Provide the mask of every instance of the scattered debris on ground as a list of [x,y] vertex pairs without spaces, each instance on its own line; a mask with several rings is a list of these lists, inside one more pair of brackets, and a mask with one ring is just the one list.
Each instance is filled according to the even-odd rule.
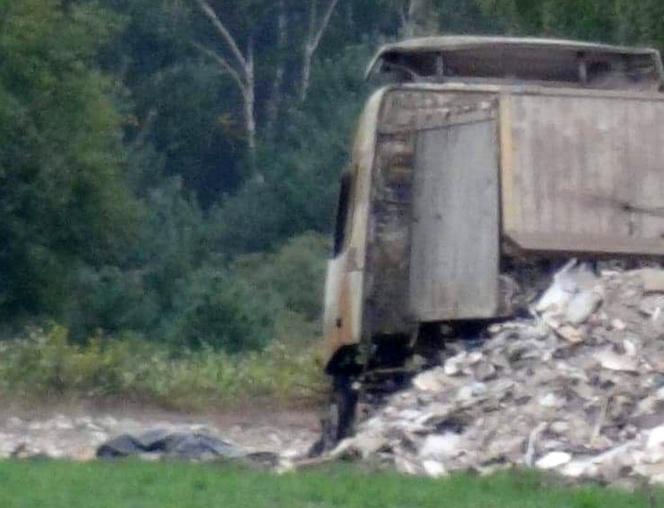
[[[664,483],[664,271],[656,267],[625,271],[608,264],[594,272],[587,264],[570,262],[554,276],[552,285],[530,306],[532,317],[490,325],[485,340],[448,344],[440,365],[415,376],[409,389],[397,393],[357,426],[357,435],[343,442],[323,459],[354,458],[377,460],[406,473],[440,477],[455,471],[475,471],[487,474],[503,468],[531,467],[554,472],[575,479],[591,479],[630,487],[644,482]],[[59,414],[45,421],[9,417],[0,429],[0,457],[45,457],[87,460],[99,457],[135,455],[145,458],[178,457],[215,460],[220,457],[255,457],[267,466],[288,468],[297,457],[302,456],[315,437],[314,429],[288,428],[279,433],[269,426],[254,425],[254,431],[228,426],[224,432],[204,423],[170,424],[103,417],[68,417]],[[232,443],[214,436],[228,436]]]
[[649,268],[627,271],[606,265],[596,273],[587,265],[572,261],[555,275],[552,285],[531,307],[532,318],[515,320],[489,326],[487,339],[474,349],[461,345],[437,367],[415,376],[411,388],[393,395],[388,403],[358,425],[356,436],[343,442],[331,453],[331,457],[357,457],[385,462],[406,473],[442,476],[457,470],[474,470],[484,474],[510,467],[534,467],[577,479],[591,478],[615,484],[635,484],[644,478],[664,484],[664,270]]
[[305,411],[235,411],[228,414],[193,416],[167,412],[157,412],[136,408],[128,411],[121,410],[99,414],[93,411],[64,411],[48,414],[21,414],[20,410],[0,417],[0,460],[8,458],[26,459],[35,458],[65,459],[79,461],[134,455],[147,460],[163,458],[176,458],[201,461],[209,460],[238,459],[256,465],[288,464],[290,460],[305,454],[317,435],[317,413]]

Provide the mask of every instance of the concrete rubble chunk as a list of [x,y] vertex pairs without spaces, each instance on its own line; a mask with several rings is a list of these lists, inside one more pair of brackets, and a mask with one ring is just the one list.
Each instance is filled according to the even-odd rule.
[[650,268],[639,270],[638,275],[640,276],[643,286],[644,293],[652,293],[656,292],[660,293],[664,293],[664,270]]
[[433,478],[438,478],[446,476],[447,472],[443,464],[440,462],[432,460],[424,460],[422,464],[425,471],[427,475]]
[[649,449],[658,448],[664,446],[664,425],[651,429],[648,435],[647,442],[647,446]]
[[603,297],[600,291],[594,289],[579,292],[573,296],[568,304],[565,315],[566,321],[572,325],[577,326],[587,321],[590,317],[598,308],[602,301]]
[[540,313],[547,312],[553,312],[558,313],[563,312],[569,302],[578,288],[574,278],[574,272],[576,264],[576,260],[572,260],[561,270],[554,275],[552,284],[536,304],[535,310]]
[[554,330],[560,337],[564,339],[573,344],[579,343],[583,341],[585,337],[579,330],[570,325],[565,325],[555,328]]
[[626,324],[621,320],[617,318],[611,321],[611,328],[618,331],[624,331],[626,328]]
[[413,380],[413,385],[418,389],[422,391],[428,391],[437,392],[445,386],[441,382],[441,368],[436,368],[422,373],[416,376]]
[[622,355],[615,353],[610,350],[604,350],[596,353],[595,357],[601,366],[606,369],[615,371],[634,372],[638,371],[638,365],[637,360],[624,354]]
[[571,261],[553,276],[551,285],[531,307],[532,317],[492,324],[485,329],[486,340],[466,347],[461,341],[449,349],[455,353],[436,367],[414,377],[411,387],[392,396],[381,407],[375,407],[369,420],[358,422],[355,436],[345,441],[335,453],[390,463],[401,472],[439,477],[457,471],[492,472],[498,468],[527,466],[556,472],[571,478],[588,478],[619,485],[643,483],[643,477],[654,483],[664,483],[664,373],[664,270],[652,268],[627,271],[614,267],[594,273],[589,264]]
[[442,435],[428,435],[420,449],[419,454],[420,457],[426,459],[431,459],[444,460],[452,458],[456,456],[460,453],[460,446],[462,442],[460,435],[452,432],[448,432]]
[[466,352],[462,352],[457,355],[447,360],[443,368],[445,375],[450,376],[455,376],[462,375],[463,366],[467,356]]
[[562,408],[565,404],[565,400],[553,393],[549,393],[539,399],[539,404],[544,407],[549,408]]
[[569,463],[572,459],[572,455],[568,453],[564,452],[550,452],[536,462],[536,467],[540,469],[547,470],[556,469]]

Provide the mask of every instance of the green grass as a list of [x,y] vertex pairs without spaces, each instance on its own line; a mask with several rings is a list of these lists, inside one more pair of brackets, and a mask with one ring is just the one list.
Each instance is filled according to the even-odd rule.
[[659,491],[657,500],[645,493],[636,494],[594,486],[578,488],[564,487],[539,475],[528,473],[502,474],[487,478],[460,476],[445,480],[406,477],[387,473],[369,473],[346,467],[277,476],[271,474],[221,466],[129,462],[72,464],[60,462],[0,462],[0,506],[7,508],[211,508],[410,508],[600,508],[651,507],[664,500]]

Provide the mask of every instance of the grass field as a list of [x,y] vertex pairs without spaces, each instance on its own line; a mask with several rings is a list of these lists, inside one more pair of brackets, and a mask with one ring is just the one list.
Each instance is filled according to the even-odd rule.
[[219,466],[202,466],[182,464],[110,463],[73,464],[58,462],[0,462],[0,507],[8,508],[278,508],[493,508],[612,508],[664,506],[664,494],[630,493],[598,487],[568,488],[534,474],[503,474],[488,478],[460,476],[445,480],[403,477],[395,474],[371,474],[354,469],[341,467],[328,470],[276,476],[266,473]]

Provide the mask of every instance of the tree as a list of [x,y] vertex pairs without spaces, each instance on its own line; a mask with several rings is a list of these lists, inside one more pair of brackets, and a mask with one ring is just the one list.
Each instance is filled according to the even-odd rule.
[[435,8],[433,0],[410,0],[408,8],[407,20],[406,21],[405,32],[408,37],[418,37],[430,35],[435,35],[438,31],[438,14]]
[[318,0],[309,0],[309,21],[307,34],[304,43],[303,59],[299,97],[302,102],[306,100],[309,89],[311,85],[311,75],[312,63],[314,56],[329,25],[332,16],[338,3],[338,0],[329,0],[321,16],[319,16],[319,9]]
[[240,121],[235,120],[236,113],[241,118],[241,100],[232,79],[220,79],[219,68],[214,61],[204,56],[191,44],[194,36],[213,45],[218,39],[206,18],[198,15],[192,20],[192,3],[166,0],[105,0],[105,4],[124,20],[123,26],[105,46],[98,61],[106,74],[114,76],[123,86],[120,106],[124,119],[124,144],[128,150],[128,169],[132,178],[132,187],[141,198],[172,177],[180,178],[184,192],[194,193],[203,209],[207,209],[225,193],[233,193],[246,177],[246,137]]
[[367,95],[368,87],[363,78],[363,71],[372,51],[365,46],[349,48],[339,57],[319,62],[313,68],[313,80],[319,85],[311,88],[307,102],[298,109],[294,108],[284,116],[284,127],[276,144],[264,144],[258,151],[258,162],[265,170],[265,184],[250,182],[236,193],[223,202],[213,222],[219,231],[214,244],[223,246],[226,252],[233,254],[270,250],[277,247],[290,238],[308,231],[328,233],[331,229],[337,194],[338,177],[348,160],[355,124]]
[[640,0],[636,2],[629,2],[625,0],[535,0],[531,1],[511,0],[475,0],[485,14],[501,20],[503,28],[513,33],[537,36],[558,36],[605,42],[617,42],[625,44],[653,44],[660,45],[664,40],[661,34],[664,26],[664,4],[656,0]]
[[128,190],[123,172],[124,151],[121,145],[121,118],[115,107],[115,90],[112,82],[96,70],[94,63],[100,47],[118,25],[114,17],[92,6],[82,6],[58,0],[24,0],[17,2],[3,0],[0,4],[2,15],[0,23],[0,239],[0,319],[39,315],[58,316],[67,298],[70,282],[80,266],[112,262],[121,256],[131,238],[137,207]]
[[255,40],[253,31],[249,31],[246,36],[245,49],[241,49],[237,37],[233,35],[227,26],[207,0],[195,0],[198,7],[214,28],[225,51],[216,51],[200,43],[194,43],[202,52],[218,64],[222,71],[231,76],[238,88],[243,99],[244,121],[252,173],[256,171],[256,153],[257,135],[256,112],[256,87],[254,49]]
[[283,100],[284,90],[283,90],[286,71],[286,62],[285,55],[287,48],[289,37],[288,31],[289,19],[288,12],[285,0],[278,0],[277,3],[278,12],[277,17],[277,39],[276,43],[277,55],[277,61],[271,90],[266,109],[266,129],[269,140],[274,140],[275,127]]
[[390,12],[395,15],[398,21],[398,36],[401,38],[407,38],[418,37],[437,34],[439,30],[439,11],[440,7],[435,0],[381,0],[378,5],[384,10]]

